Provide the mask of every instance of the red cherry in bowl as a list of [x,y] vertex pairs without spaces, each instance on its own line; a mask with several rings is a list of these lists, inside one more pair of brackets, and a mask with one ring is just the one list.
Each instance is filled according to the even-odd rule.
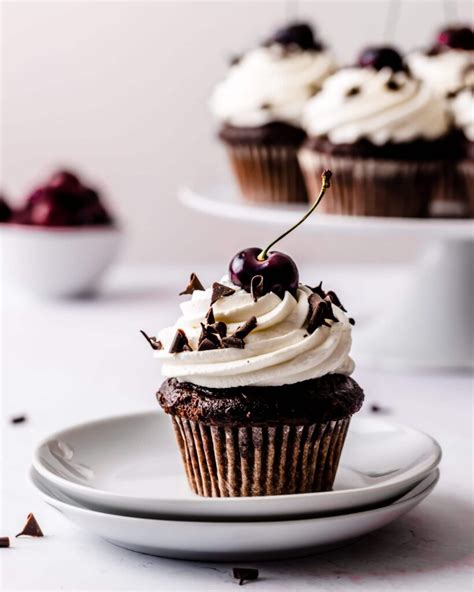
[[328,169],[322,172],[322,183],[320,192],[313,205],[300,220],[284,233],[262,250],[258,248],[248,248],[236,254],[230,262],[229,271],[231,282],[251,293],[251,285],[253,277],[261,275],[263,279],[262,294],[273,292],[282,298],[287,290],[295,297],[299,281],[299,274],[295,263],[292,258],[281,252],[270,250],[274,245],[304,222],[318,206],[326,191],[330,186],[330,179],[332,174]]
[[366,48],[359,54],[358,65],[365,68],[368,67],[380,70],[383,68],[390,68],[395,72],[405,70],[406,68],[400,53],[395,49],[387,46],[383,47],[372,46]]
[[7,222],[11,219],[12,215],[12,211],[10,207],[4,198],[0,194],[0,222]]
[[259,248],[247,248],[234,256],[230,263],[229,270],[231,281],[250,293],[252,278],[260,274],[263,279],[263,293],[275,292],[282,299],[285,291],[289,291],[292,295],[296,295],[296,291],[299,283],[299,275],[297,267],[292,258],[281,252],[275,251],[269,252],[267,258],[263,260],[258,259],[263,250]]
[[459,26],[457,27],[450,27],[443,30],[438,34],[437,41],[438,45],[448,47],[453,49],[474,50],[474,30],[466,26]]
[[64,169],[53,174],[48,183],[48,186],[53,188],[60,187],[66,189],[76,189],[81,186],[80,182],[77,176],[73,173]]

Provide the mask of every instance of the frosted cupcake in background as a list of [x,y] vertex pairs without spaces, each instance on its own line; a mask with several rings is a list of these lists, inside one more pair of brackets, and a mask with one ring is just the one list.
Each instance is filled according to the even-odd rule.
[[423,217],[427,215],[434,187],[442,181],[445,159],[451,155],[453,147],[448,115],[443,100],[428,86],[412,77],[399,53],[391,47],[367,48],[360,55],[358,65],[342,69],[328,78],[320,92],[308,102],[303,115],[303,123],[309,137],[300,150],[300,163],[306,179],[309,195],[314,195],[322,170],[330,168],[338,178],[331,195],[320,206],[326,213],[377,216]]
[[225,79],[217,85],[210,102],[211,111],[220,124],[219,137],[226,147],[232,167],[244,198],[258,202],[301,202],[307,199],[305,187],[297,159],[297,152],[306,136],[301,126],[301,114],[306,101],[319,90],[324,80],[336,67],[333,57],[314,36],[311,27],[306,24],[294,24],[278,31],[262,45],[248,52],[233,62]]
[[431,86],[443,97],[462,86],[466,69],[474,64],[474,30],[467,26],[458,26],[444,29],[438,35],[435,43],[428,51],[417,51],[408,55],[407,59],[410,69],[416,77],[424,81]]

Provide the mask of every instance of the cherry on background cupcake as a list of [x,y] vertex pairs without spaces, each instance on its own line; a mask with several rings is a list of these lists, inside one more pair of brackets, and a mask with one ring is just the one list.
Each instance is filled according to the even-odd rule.
[[3,195],[0,194],[0,223],[8,222],[11,218],[12,216],[12,210],[8,203]]

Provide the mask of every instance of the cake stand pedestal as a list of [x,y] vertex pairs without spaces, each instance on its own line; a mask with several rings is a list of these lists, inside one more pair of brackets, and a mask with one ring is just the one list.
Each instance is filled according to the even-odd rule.
[[[448,369],[472,369],[474,365],[474,220],[390,218],[338,216],[316,213],[305,222],[305,227],[319,233],[362,234],[366,237],[389,236],[396,240],[414,236],[423,243],[423,249],[411,272],[406,284],[393,300],[386,299],[385,313],[358,332],[358,358],[372,365]],[[304,205],[253,205],[240,200],[231,184],[215,185],[212,190],[201,192],[185,187],[179,190],[180,200],[189,207],[210,215],[252,223],[288,227],[295,223],[308,208]]]

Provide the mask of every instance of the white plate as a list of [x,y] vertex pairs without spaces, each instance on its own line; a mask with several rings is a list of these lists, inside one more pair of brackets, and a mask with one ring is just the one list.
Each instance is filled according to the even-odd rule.
[[256,560],[295,556],[324,551],[341,545],[386,525],[412,509],[432,491],[439,477],[439,470],[434,471],[401,500],[378,509],[338,516],[279,521],[233,522],[172,521],[131,517],[93,511],[78,505],[39,476],[33,471],[32,480],[44,501],[58,510],[68,519],[77,525],[119,546],[135,551],[172,558],[217,561]]
[[157,411],[106,419],[70,428],[51,436],[38,447],[34,457],[33,466],[46,480],[77,501],[92,509],[146,517],[201,519],[264,519],[313,514],[328,514],[370,507],[402,495],[437,466],[441,457],[440,447],[434,440],[422,432],[375,418],[353,418],[336,479],[334,491],[293,495],[235,498],[202,498],[192,493],[187,484],[169,417]]

